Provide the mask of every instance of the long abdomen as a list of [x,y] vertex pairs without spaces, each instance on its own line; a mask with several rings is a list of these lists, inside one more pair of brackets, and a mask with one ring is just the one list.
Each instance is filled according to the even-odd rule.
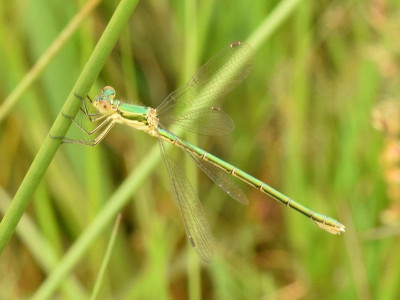
[[345,231],[345,226],[336,220],[327,216],[316,212],[293,200],[258,179],[213,155],[183,140],[171,133],[163,129],[159,129],[160,137],[165,140],[209,162],[228,173],[268,195],[285,205],[294,209],[313,220],[321,228],[333,234],[339,234]]

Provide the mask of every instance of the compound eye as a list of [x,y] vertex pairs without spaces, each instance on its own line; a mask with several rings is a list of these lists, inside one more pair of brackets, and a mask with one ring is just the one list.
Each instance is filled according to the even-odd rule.
[[102,101],[99,101],[100,106],[102,110],[106,111],[110,110],[111,106],[109,102],[104,100],[100,100]]
[[103,95],[105,95],[108,99],[113,100],[115,96],[116,95],[115,90],[114,88],[110,86],[106,86],[105,88],[104,86],[102,93],[103,91]]

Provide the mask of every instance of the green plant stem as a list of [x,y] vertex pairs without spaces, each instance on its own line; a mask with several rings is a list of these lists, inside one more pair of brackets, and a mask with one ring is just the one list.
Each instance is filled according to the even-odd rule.
[[36,63],[19,83],[6,99],[0,107],[0,123],[4,120],[13,107],[24,93],[39,76],[53,59],[79,27],[79,26],[96,7],[100,2],[102,0],[90,0],[84,5],[80,11],[67,25],[46,51],[39,59]]
[[303,0],[284,0],[286,1],[281,1],[278,5],[257,29],[248,39],[247,41],[256,51],[264,41],[269,38],[270,35],[274,33],[279,26],[288,18],[302,1]]
[[[46,273],[50,273],[56,266],[59,259],[59,256],[55,248],[48,242],[34,222],[26,215],[21,217],[21,220],[16,229],[19,239],[23,242],[40,266]],[[72,276],[65,279],[62,285],[65,295],[69,295],[72,299],[84,299],[88,297],[88,293],[83,288],[76,277]],[[0,188],[0,212],[4,213],[11,202],[11,199],[1,186]]]
[[[81,102],[75,95],[85,96],[98,75],[112,49],[118,38],[120,33],[128,20],[138,0],[122,0],[116,10],[109,23],[77,81],[66,101],[62,109],[63,113],[70,116],[75,116],[79,109]],[[47,136],[25,177],[15,196],[9,209],[0,224],[0,254],[1,254],[26,208],[33,193],[36,189],[39,183],[55,154],[59,146],[61,141]],[[50,136],[61,137],[65,135],[71,123],[71,121],[59,114],[50,131]]]
[[161,157],[160,158],[158,146],[152,148],[149,154],[142,160],[138,166],[121,185],[112,196],[92,223],[81,235],[77,241],[73,244],[53,272],[40,287],[32,299],[45,299],[51,296],[54,291],[68,273],[82,257],[85,252],[95,240],[109,225],[124,205],[129,201],[131,193],[139,188],[153,170],[159,165]]
[[95,300],[97,297],[99,293],[100,289],[104,276],[108,263],[110,259],[113,248],[117,234],[120,222],[122,215],[120,214],[119,213],[115,222],[114,226],[106,251],[97,279],[90,298],[91,300]]
[[[197,13],[197,7],[199,3],[196,1],[185,1],[185,57],[183,77],[187,78],[197,70],[198,66],[198,50]],[[192,300],[201,299],[201,287],[200,264],[199,260],[192,248],[188,240],[186,241],[188,285],[188,298]],[[198,179],[196,166],[190,163],[186,165],[186,171],[195,190],[198,191]],[[197,145],[197,136],[194,134],[190,134],[190,140]],[[185,162],[191,161],[186,157]]]

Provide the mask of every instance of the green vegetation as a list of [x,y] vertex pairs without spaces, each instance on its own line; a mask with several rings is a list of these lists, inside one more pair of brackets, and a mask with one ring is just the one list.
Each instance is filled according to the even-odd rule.
[[[123,1],[124,9],[116,13],[118,2],[101,2],[53,57],[46,51],[84,5],[84,1],[55,1],[33,0],[26,2],[0,1],[0,105],[13,94],[13,105],[0,114],[0,208],[2,217],[15,194],[14,204],[0,226],[0,248],[5,247],[0,257],[0,299],[17,299],[24,297],[74,299],[88,298],[96,286],[97,299],[161,299],[165,298],[266,299],[330,298],[339,299],[393,299],[399,292],[400,275],[398,197],[395,183],[399,150],[388,157],[389,146],[396,145],[398,133],[393,129],[400,120],[400,114],[390,114],[383,107],[374,108],[378,101],[399,99],[400,89],[398,54],[399,4],[395,1],[320,1],[313,3],[298,0],[272,1],[259,0],[247,1]],[[346,233],[338,237],[324,232],[305,218],[237,180],[250,200],[249,206],[242,206],[225,194],[191,164],[186,165],[191,181],[195,182],[214,235],[215,257],[210,265],[203,265],[188,243],[178,210],[171,196],[168,177],[159,155],[156,139],[121,126],[114,128],[99,146],[61,145],[47,137],[51,127],[53,135],[63,134],[68,128],[67,119],[58,116],[61,111],[73,116],[79,107],[73,92],[96,96],[104,85],[112,85],[123,100],[155,107],[172,91],[183,84],[198,67],[225,46],[235,40],[248,41],[255,48],[255,65],[247,80],[224,99],[222,106],[236,123],[233,135],[220,138],[184,136],[187,140],[239,167],[308,207],[337,219],[346,226]],[[123,213],[117,235],[109,241],[117,213]],[[46,62],[40,70],[31,70],[39,58]],[[373,110],[375,128],[385,130],[386,135],[374,129],[370,120]],[[34,77],[27,83],[23,81],[27,74]],[[114,25],[106,27],[113,15]],[[13,226],[23,216],[15,232]]]

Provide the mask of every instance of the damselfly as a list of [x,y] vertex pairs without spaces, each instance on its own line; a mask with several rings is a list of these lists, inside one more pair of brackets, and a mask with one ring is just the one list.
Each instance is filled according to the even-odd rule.
[[238,168],[182,139],[168,130],[164,125],[171,122],[192,132],[209,135],[222,135],[232,132],[234,124],[231,118],[221,109],[212,105],[213,101],[225,94],[241,83],[247,77],[252,65],[252,49],[247,43],[236,42],[227,46],[200,68],[191,78],[185,86],[171,93],[156,109],[152,108],[125,103],[115,98],[116,94],[115,89],[109,86],[104,87],[100,95],[93,101],[89,99],[96,112],[89,112],[85,99],[81,97],[82,103],[81,109],[91,122],[100,122],[98,126],[89,132],[71,117],[66,116],[86,134],[90,136],[98,134],[96,138],[89,140],[81,141],[63,137],[63,143],[78,143],[91,146],[97,145],[116,123],[124,124],[147,133],[157,138],[172,186],[174,195],[181,215],[188,239],[195,250],[204,262],[210,263],[213,256],[213,248],[209,226],[202,207],[196,192],[187,179],[181,167],[166,151],[164,142],[170,143],[182,149],[204,172],[213,181],[229,195],[240,203],[247,204],[248,200],[243,192],[230,180],[229,176],[236,177],[287,206],[294,209],[313,220],[321,228],[333,234],[339,234],[345,231],[345,226],[330,217],[318,213],[298,203]]

